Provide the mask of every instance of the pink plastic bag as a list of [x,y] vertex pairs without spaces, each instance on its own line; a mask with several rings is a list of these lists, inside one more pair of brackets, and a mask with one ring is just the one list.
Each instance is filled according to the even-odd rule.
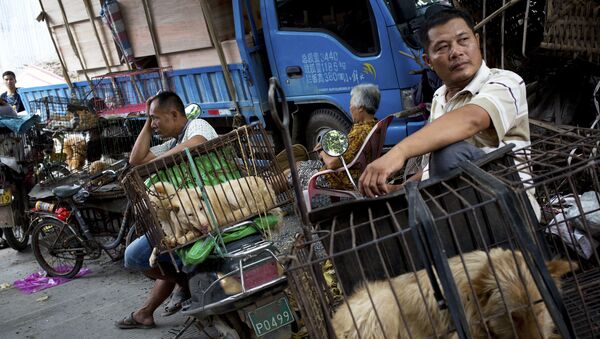
[[[18,289],[25,294],[31,294],[43,290],[65,283],[73,279],[69,279],[60,277],[50,277],[46,275],[46,272],[37,272],[31,274],[23,279],[16,280],[13,284],[14,287]],[[83,276],[91,272],[90,268],[83,267],[75,277],[78,278]]]

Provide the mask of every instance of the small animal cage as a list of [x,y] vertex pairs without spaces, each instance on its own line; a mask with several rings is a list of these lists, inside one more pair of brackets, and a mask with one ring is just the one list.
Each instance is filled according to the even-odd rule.
[[547,337],[556,330],[566,337],[573,336],[559,292],[560,276],[575,269],[576,262],[554,260],[546,265],[530,234],[526,230],[524,218],[514,204],[514,194],[509,188],[474,165],[468,164],[451,178],[407,185],[406,192],[398,192],[384,197],[346,202],[335,207],[315,210],[309,215],[314,228],[313,238],[304,240],[296,254],[298,260],[287,273],[310,335],[315,338],[389,338],[462,337]]
[[147,164],[135,167],[123,180],[123,185],[152,246],[158,248],[161,253],[182,247],[208,234],[215,235],[228,226],[266,214],[274,208],[290,202],[292,195],[287,183],[274,159],[273,148],[261,124],[251,124],[174,155],[161,158]]
[[94,78],[94,97],[90,100],[95,110],[100,116],[107,117],[111,117],[118,116],[125,117],[136,113],[145,112],[146,108],[146,100],[161,90],[167,90],[169,86],[165,89],[162,83],[161,73],[167,72],[171,68],[151,68],[142,70],[121,72],[113,72],[100,76]]
[[539,211],[529,210],[526,219],[528,227],[541,237],[537,239],[537,244],[547,258],[561,256],[577,263],[579,267],[563,285],[563,296],[578,337],[584,338],[600,337],[600,258],[598,246],[600,239],[600,130],[571,127],[532,127],[532,145],[508,154],[497,159],[484,161],[482,168],[512,188],[518,194],[520,206],[527,206],[528,195],[534,195],[539,207]]
[[34,99],[29,102],[32,113],[40,116],[41,122],[46,123],[47,128],[58,130],[69,130],[84,131],[96,127],[98,119],[97,115],[89,110],[85,103],[77,100],[64,97],[52,96],[47,96],[38,99]]

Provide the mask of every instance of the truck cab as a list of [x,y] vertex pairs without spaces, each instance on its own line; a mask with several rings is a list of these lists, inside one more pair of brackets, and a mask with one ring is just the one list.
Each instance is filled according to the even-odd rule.
[[[347,130],[351,127],[351,116],[349,112],[350,91],[353,86],[362,83],[375,83],[381,91],[381,102],[376,117],[381,118],[414,105],[412,93],[420,78],[408,73],[423,68],[420,64],[421,54],[415,35],[421,15],[429,5],[443,1],[403,0],[260,0],[260,9],[252,8],[257,2],[247,1],[237,9],[254,14],[250,16],[237,13],[236,20],[252,18],[249,23],[236,22],[236,27],[254,27],[249,30],[255,33],[262,31],[262,36],[254,39],[264,43],[265,58],[241,57],[245,60],[268,60],[268,64],[249,64],[250,72],[255,72],[258,78],[266,79],[270,75],[277,77],[283,88],[290,104],[295,108],[294,123],[296,127],[296,141],[305,143],[309,148],[315,145],[326,130],[333,128]],[[388,130],[385,145],[393,145],[425,124],[422,119],[394,119]],[[239,45],[248,42],[243,36],[237,36]],[[240,47],[240,53],[257,51]],[[266,82],[263,87],[258,93],[266,93]],[[266,101],[266,96],[261,95],[261,101]],[[239,34],[247,33],[240,29]]]

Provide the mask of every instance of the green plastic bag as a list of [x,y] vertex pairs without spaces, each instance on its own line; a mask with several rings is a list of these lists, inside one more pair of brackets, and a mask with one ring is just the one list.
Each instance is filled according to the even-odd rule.
[[[213,236],[208,237],[197,241],[193,244],[177,250],[177,253],[181,259],[184,265],[188,266],[202,263],[212,252],[219,252],[216,249],[217,238]],[[257,232],[256,228],[248,225],[247,227],[239,228],[221,235],[224,244],[241,239]],[[253,221],[261,230],[265,230],[275,226],[281,221],[281,217],[271,214],[265,215],[267,216],[255,218]]]
[[[199,173],[202,184],[211,186],[226,182],[233,179],[237,179],[242,176],[235,163],[235,153],[232,146],[227,146],[220,149],[194,158],[194,164]],[[197,186],[192,174],[189,162],[183,162],[163,170],[159,171],[146,180],[146,188],[158,182],[167,182],[177,187],[191,188]]]

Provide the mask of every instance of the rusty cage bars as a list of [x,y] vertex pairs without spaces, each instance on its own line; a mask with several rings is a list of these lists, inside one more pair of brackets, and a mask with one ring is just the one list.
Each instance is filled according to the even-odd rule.
[[[579,270],[573,271],[571,277],[563,283],[563,293],[568,312],[578,337],[593,338],[600,337],[600,255],[597,247],[600,234],[600,130],[563,126],[558,127],[540,124],[532,124],[532,145],[495,158],[481,160],[481,167],[495,177],[502,181],[517,193],[520,209],[527,209],[526,218],[527,225],[532,232],[539,235],[536,239],[536,244],[548,259],[559,255],[579,264]],[[528,195],[535,195],[535,199],[539,204],[539,211],[529,209]]]
[[[525,217],[514,207],[515,195],[508,187],[472,164],[446,179],[423,182],[417,187],[409,184],[406,195],[401,192],[374,199],[358,200],[340,204],[337,209],[325,208],[313,211],[309,216],[314,226],[313,237],[298,245],[298,260],[288,275],[299,301],[309,333],[313,338],[332,337],[337,333],[341,337],[358,338],[357,329],[373,331],[372,337],[409,337],[406,327],[414,331],[415,322],[430,329],[429,334],[417,329],[410,336],[441,336],[454,332],[463,338],[469,334],[492,337],[497,329],[491,323],[505,321],[509,333],[516,336],[523,322],[512,321],[512,312],[539,312],[542,300],[561,334],[573,337],[572,329],[559,293],[544,264],[541,253],[529,233],[525,231]],[[488,277],[498,298],[496,310],[492,313],[476,288],[479,274],[470,261],[477,252],[483,265],[490,263],[491,271]],[[498,288],[502,275],[496,256],[502,256],[498,247],[505,249],[504,255],[520,262],[511,261],[517,286],[528,286],[526,295],[516,302],[509,297],[510,288]],[[538,335],[554,327],[551,320],[534,318],[528,323]],[[412,281],[415,296],[408,303],[401,291],[412,285],[405,281]],[[394,314],[393,322],[399,332],[387,333],[390,313]],[[422,307],[421,319],[414,319],[414,307]],[[362,300],[362,311],[354,309],[356,298]],[[369,321],[361,320],[360,312],[372,314]],[[334,279],[324,268],[333,267]]]
[[[266,215],[269,210],[291,202],[292,196],[289,186],[276,162],[273,147],[264,128],[258,122],[240,128],[174,155],[161,158],[147,164],[135,167],[122,181],[125,190],[135,210],[136,215],[152,246],[158,249],[161,254],[167,252],[172,256],[173,251],[191,243],[207,235],[218,236],[223,229],[260,215]],[[191,229],[192,233],[179,236],[178,229]]]

